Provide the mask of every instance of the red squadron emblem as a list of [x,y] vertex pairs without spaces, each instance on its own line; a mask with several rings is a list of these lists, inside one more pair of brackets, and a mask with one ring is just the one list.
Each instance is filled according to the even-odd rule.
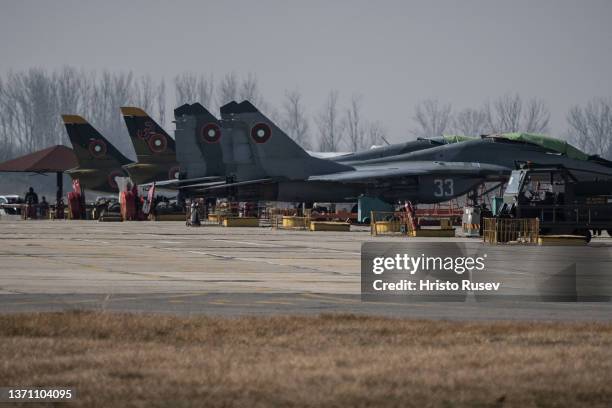
[[214,123],[207,123],[201,127],[200,133],[200,137],[203,142],[208,143],[217,143],[221,136],[221,130],[219,126]]
[[267,124],[263,123],[258,123],[252,127],[251,132],[251,138],[257,143],[264,143],[268,141],[271,136],[271,129]]
[[88,149],[91,155],[96,158],[100,158],[106,155],[107,149],[106,143],[102,140],[98,139],[94,139],[89,142]]
[[147,143],[151,151],[155,153],[160,153],[164,151],[166,149],[167,145],[167,141],[165,136],[161,134],[155,133],[150,136]]

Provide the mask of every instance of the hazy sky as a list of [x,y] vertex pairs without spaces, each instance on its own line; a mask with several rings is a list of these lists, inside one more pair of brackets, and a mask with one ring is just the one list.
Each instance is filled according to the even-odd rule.
[[379,119],[385,123],[391,139],[397,141],[408,138],[415,104],[424,99],[435,98],[452,104],[455,109],[479,105],[488,98],[509,92],[518,92],[524,97],[539,96],[551,107],[553,131],[558,134],[565,129],[565,113],[571,104],[581,104],[595,96],[612,96],[612,0],[488,1],[252,1],[16,1],[0,0],[0,72],[37,66],[53,68],[67,64],[90,69],[130,70],[170,80],[177,72],[190,71],[210,73],[217,79],[230,70],[242,76],[250,72],[257,74],[262,93],[270,104],[279,107],[286,89],[301,89],[311,115],[318,111],[330,89],[337,89],[344,104],[354,92],[364,95],[364,112],[371,119]]

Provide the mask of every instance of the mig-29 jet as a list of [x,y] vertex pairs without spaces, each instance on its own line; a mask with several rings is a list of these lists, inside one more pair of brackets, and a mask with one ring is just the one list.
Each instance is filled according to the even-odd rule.
[[[254,159],[264,171],[259,177],[265,174],[271,178],[307,180],[307,184],[279,182],[279,194],[287,195],[287,186],[296,185],[308,196],[308,188],[322,182],[333,183],[327,186],[333,189],[359,189],[366,195],[387,199],[397,197],[423,203],[439,202],[462,195],[478,186],[478,181],[505,181],[518,166],[525,163],[564,166],[577,180],[612,180],[612,162],[597,156],[590,156],[575,148],[565,141],[537,134],[519,133],[494,134],[456,143],[448,143],[407,153],[367,160],[348,162],[351,168],[340,171],[329,171],[308,165],[312,159],[304,156],[299,147],[270,121],[246,101],[241,104],[229,104],[222,108],[225,112],[224,128],[232,129],[230,140],[249,140]],[[258,140],[253,129],[270,135],[265,141]],[[284,162],[283,151],[295,157],[296,161]],[[307,174],[288,168],[292,165],[307,164],[301,167]],[[276,146],[269,144],[273,135],[278,137]],[[245,133],[249,128],[251,133],[245,138]],[[218,189],[223,187],[216,186],[209,189]],[[317,195],[325,195],[320,190]]]
[[177,179],[179,174],[179,168],[176,157],[174,140],[151,118],[142,109],[131,107],[121,108],[127,128],[138,159],[137,163],[133,162],[126,157],[115,147],[105,137],[83,118],[77,115],[62,115],[65,126],[79,164],[77,168],[67,171],[73,179],[79,179],[84,188],[102,192],[118,192],[116,177],[129,177],[136,184],[142,184],[158,180]]
[[612,162],[597,156],[590,156],[577,149],[564,141],[538,134],[520,133],[503,133],[488,135],[460,143],[443,145],[425,150],[416,151],[392,157],[380,158],[369,160],[361,163],[375,165],[384,165],[398,160],[415,161],[434,161],[443,162],[452,161],[489,163],[504,167],[508,174],[522,164],[531,163],[542,165],[560,165],[569,170],[574,177],[580,180],[606,180],[612,178]]
[[424,138],[420,137],[415,140],[407,142],[371,148],[372,149],[337,156],[332,158],[335,161],[343,163],[355,163],[367,160],[371,160],[423,150],[446,144],[457,143],[474,139],[474,136],[445,135],[428,138]]
[[[218,184],[227,177],[231,179],[233,175],[227,172],[223,151],[220,144],[216,143],[216,139],[221,137],[223,123],[214,116],[199,103],[185,104],[174,110],[176,127],[177,157],[182,167],[181,180],[164,182],[157,185],[172,184],[186,186],[198,180],[201,186],[207,186],[209,181]],[[433,147],[448,143],[456,143],[473,138],[465,136],[445,136],[428,139],[422,138],[413,141],[374,148],[359,152],[322,157],[320,153],[309,153],[312,157],[344,163],[354,163],[365,160],[390,156]]]
[[123,166],[132,162],[126,157],[80,115],[61,115],[79,166],[66,172],[74,179],[78,179],[83,188],[103,192],[117,192],[118,188],[115,177],[129,177]]
[[175,142],[144,110],[136,107],[122,107],[121,111],[137,157],[137,162],[131,163],[124,166],[133,182],[137,184],[144,184],[152,181],[178,179],[180,170],[176,157]]
[[[404,199],[425,203],[433,203],[447,200],[464,194],[484,182],[501,176],[505,169],[498,166],[476,162],[453,162],[392,160],[396,155],[387,157],[389,162],[382,164],[370,164],[366,161],[350,161],[346,163],[333,159],[322,159],[311,156],[249,102],[245,101],[239,104],[233,101],[221,108],[222,121],[218,121],[200,105],[198,109],[201,125],[190,128],[205,142],[201,146],[201,157],[206,160],[207,151],[213,156],[220,167],[217,175],[225,175],[225,181],[209,183],[187,184],[182,187],[188,195],[221,196],[230,196],[236,199],[303,202],[342,202],[354,200],[363,195],[380,198],[389,202]],[[179,117],[190,117],[189,107],[175,112],[179,129]],[[177,148],[179,152],[182,138],[177,134]]]
[[179,177],[163,181],[156,181],[156,187],[176,189],[183,186],[206,185],[224,183],[226,179],[226,172],[220,147],[213,142],[221,135],[221,123],[200,104],[196,103],[192,105],[185,104],[174,110],[176,128],[175,132],[176,156],[180,168]]

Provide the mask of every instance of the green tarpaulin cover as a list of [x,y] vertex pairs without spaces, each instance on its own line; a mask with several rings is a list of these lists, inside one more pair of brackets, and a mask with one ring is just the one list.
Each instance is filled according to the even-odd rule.
[[476,139],[477,138],[471,136],[453,135],[443,135],[444,141],[447,143],[455,143],[472,140]]
[[539,134],[523,133],[505,133],[497,135],[491,135],[495,137],[501,137],[510,140],[520,141],[535,144],[556,152],[564,154],[571,158],[581,160],[588,160],[589,156],[565,141]]

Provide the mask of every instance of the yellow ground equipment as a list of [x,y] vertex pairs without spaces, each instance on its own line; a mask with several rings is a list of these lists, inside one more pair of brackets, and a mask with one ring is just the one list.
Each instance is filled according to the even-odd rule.
[[535,218],[484,218],[484,229],[483,238],[485,243],[492,244],[505,244],[510,243],[533,244],[537,244],[539,236],[539,220]]
[[371,212],[371,236],[395,235],[417,237],[455,237],[455,231],[450,218],[443,218],[439,219],[439,227],[431,227],[425,228],[418,226],[412,213],[408,211],[390,212]]

